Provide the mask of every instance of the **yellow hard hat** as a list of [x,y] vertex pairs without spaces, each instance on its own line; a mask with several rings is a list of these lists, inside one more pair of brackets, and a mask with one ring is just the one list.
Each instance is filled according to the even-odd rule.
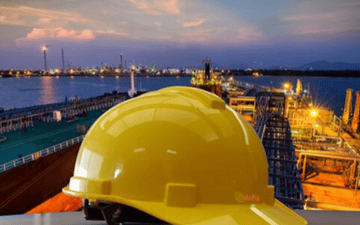
[[307,224],[306,221],[274,198],[274,187],[268,184],[268,166],[265,151],[257,135],[249,123],[224,103],[222,99],[213,94],[200,89],[187,87],[170,87],[142,95],[115,106],[104,114],[95,122],[87,133],[80,148],[75,165],[74,175],[70,180],[69,186],[62,190],[66,194],[86,199],[95,206],[98,202],[114,203],[130,207],[169,223],[178,224]]

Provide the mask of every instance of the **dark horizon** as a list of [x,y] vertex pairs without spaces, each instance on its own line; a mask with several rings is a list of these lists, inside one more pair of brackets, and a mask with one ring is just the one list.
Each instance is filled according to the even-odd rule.
[[[254,65],[253,67],[245,64],[239,63],[233,63],[227,67],[223,67],[217,64],[218,63],[211,64],[211,68],[217,70],[245,70],[249,69],[256,70],[280,70],[303,71],[360,71],[360,63],[333,62],[319,60],[296,66],[292,66],[288,67],[286,66],[280,65],[269,67],[265,67],[262,65]],[[189,69],[193,68],[198,69],[203,69],[203,65],[200,61],[196,66],[185,66],[163,67],[160,65],[155,64],[156,68],[160,70],[165,69],[172,68],[183,69],[187,68]],[[18,70],[20,71],[31,70],[35,71],[40,70],[44,70],[44,68],[23,68],[0,68],[0,71],[11,71]],[[82,68],[80,69],[90,68],[94,67],[101,68],[101,66],[95,66],[87,67],[71,65],[71,68],[67,65],[64,69],[75,68]],[[106,63],[102,64],[112,68],[121,68],[120,64],[116,65],[111,65]],[[153,65],[143,65],[141,63],[135,66],[141,66],[144,68],[149,68]],[[50,70],[56,69],[62,71],[63,67],[59,67],[55,68],[47,68]],[[123,64],[123,69],[129,69],[130,66],[125,67]]]

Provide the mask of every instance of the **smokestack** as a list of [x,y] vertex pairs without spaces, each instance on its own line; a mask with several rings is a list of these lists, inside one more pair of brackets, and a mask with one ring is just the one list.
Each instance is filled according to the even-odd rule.
[[206,80],[210,80],[210,64],[207,60],[207,62],[205,62],[205,78]]
[[47,64],[46,53],[48,46],[47,44],[44,48],[43,46],[44,60],[44,70],[46,73],[47,69]]
[[123,69],[123,55],[121,52],[120,59],[120,69]]
[[65,73],[65,66],[64,53],[63,48],[62,50],[62,63],[63,69],[63,73]]

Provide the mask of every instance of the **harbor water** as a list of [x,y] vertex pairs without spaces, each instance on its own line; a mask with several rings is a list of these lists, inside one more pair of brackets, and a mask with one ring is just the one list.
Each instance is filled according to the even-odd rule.
[[[78,96],[84,98],[102,95],[106,92],[110,93],[114,91],[123,92],[127,92],[130,87],[130,77],[88,77],[54,77],[6,78],[0,79],[0,108],[7,110],[13,108],[17,108],[58,102],[62,102],[67,98]],[[236,76],[234,80],[241,80],[251,83],[279,88],[286,82],[291,82],[295,90],[296,80],[300,78],[303,83],[303,88],[307,89],[308,83],[312,94],[315,105],[322,105],[334,110],[337,115],[341,115],[345,100],[345,94],[346,88],[351,88],[355,91],[360,91],[360,79],[356,78],[341,78],[319,77],[286,77],[264,76],[259,77],[245,76]],[[138,75],[135,79],[136,88],[140,90],[140,86],[148,91],[156,90],[164,87],[176,85],[183,86],[189,86],[191,77],[140,77]]]

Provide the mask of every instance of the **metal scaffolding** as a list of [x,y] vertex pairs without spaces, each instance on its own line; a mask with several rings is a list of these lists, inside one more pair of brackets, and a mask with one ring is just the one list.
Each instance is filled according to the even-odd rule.
[[304,198],[299,171],[297,167],[297,159],[295,153],[295,149],[293,145],[289,123],[287,120],[280,117],[274,117],[267,121],[263,139],[263,143],[268,160],[269,168],[269,184],[275,186],[275,197],[282,202],[292,208],[297,209],[303,208],[304,202]]
[[302,209],[304,204],[304,197],[299,170],[297,167],[297,160],[293,143],[289,121],[284,117],[285,113],[285,100],[286,96],[282,93],[274,92],[259,92],[256,96],[258,104],[257,105],[257,119],[254,128],[258,135],[261,139],[267,156],[269,168],[269,184],[275,186],[275,197],[286,205],[294,209]]

